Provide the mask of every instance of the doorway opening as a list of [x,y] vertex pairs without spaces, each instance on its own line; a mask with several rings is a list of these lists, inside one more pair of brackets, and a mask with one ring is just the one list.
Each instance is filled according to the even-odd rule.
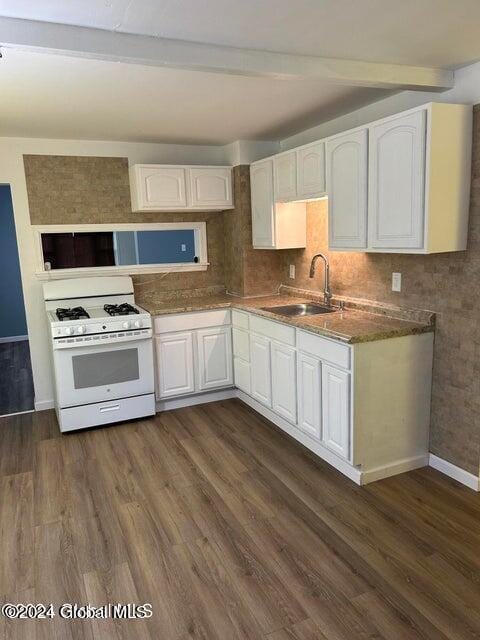
[[0,416],[26,412],[34,410],[34,393],[31,362],[22,286],[11,190],[9,185],[0,185]]

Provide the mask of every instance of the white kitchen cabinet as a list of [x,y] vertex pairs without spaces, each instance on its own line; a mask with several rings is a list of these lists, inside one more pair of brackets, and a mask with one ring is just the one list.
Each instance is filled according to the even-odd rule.
[[304,202],[275,203],[274,198],[273,169],[273,160],[269,159],[252,164],[250,168],[251,188],[252,232],[252,239],[253,247],[257,249],[278,249],[301,248],[306,247],[306,206]]
[[367,177],[368,173],[367,152],[367,128],[331,138],[327,142],[327,173],[328,195],[328,219],[329,249],[349,249],[354,248],[363,249],[367,248]]
[[325,164],[325,143],[322,141],[298,149],[297,154],[297,191],[296,195],[297,199],[308,198],[315,198],[325,195],[326,187]]
[[321,391],[321,364],[320,360],[300,351],[298,354],[297,376],[298,390],[298,428],[316,440],[320,441],[321,435],[321,408],[322,404]]
[[370,126],[369,185],[369,245],[375,249],[422,249],[424,242],[425,172],[426,168],[425,157],[426,121],[428,113],[424,110],[420,110]]
[[158,396],[164,398],[194,393],[195,387],[193,346],[193,332],[189,331],[170,334],[163,334],[155,337],[157,362]]
[[349,459],[350,429],[350,374],[325,363],[322,367],[322,443],[331,450],[342,458]]
[[219,388],[225,386],[231,386],[233,383],[233,370],[231,336],[231,327],[214,327],[196,331],[198,354],[198,364],[199,376],[198,387],[200,391]]
[[136,212],[149,211],[158,211],[221,210],[233,208],[232,187],[232,167],[225,167],[174,165],[138,164],[130,167],[130,184],[132,204],[132,210]]
[[274,248],[275,242],[274,211],[273,184],[273,160],[267,160],[252,165],[250,170],[251,190],[252,230],[253,247],[257,248]]
[[327,195],[328,199],[328,221],[329,249],[336,250],[371,252],[422,254],[466,250],[467,241],[471,179],[472,107],[468,105],[430,103],[403,112],[257,162],[251,165],[253,248],[274,249],[304,248],[306,244],[306,201]]
[[296,350],[288,346],[272,341],[271,344],[271,368],[272,390],[272,409],[281,416],[290,421],[296,424],[297,416],[297,393],[296,370]]
[[271,407],[272,402],[271,381],[270,341],[270,340],[262,336],[251,334],[250,339],[251,386],[251,394],[255,399],[264,404]]
[[287,153],[280,154],[274,157],[273,165],[274,171],[274,198],[275,202],[287,202],[291,200],[295,200],[297,195],[297,159],[295,150]]
[[227,167],[193,167],[188,170],[190,185],[191,208],[206,210],[205,209],[229,208],[233,205],[232,194],[232,175],[231,168]]
[[234,357],[234,380],[235,386],[249,395],[251,394],[251,380],[250,363],[238,357]]
[[166,210],[183,209],[187,207],[186,173],[186,168],[163,165],[136,165],[130,169],[132,198],[132,210],[137,211]]

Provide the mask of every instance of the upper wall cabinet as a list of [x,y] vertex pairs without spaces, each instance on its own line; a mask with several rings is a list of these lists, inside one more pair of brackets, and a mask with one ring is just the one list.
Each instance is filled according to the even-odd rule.
[[179,166],[173,165],[144,165],[135,165],[130,168],[130,180],[132,203],[132,210],[137,212],[148,211],[175,211],[202,210],[207,211],[233,208],[232,187],[232,171],[230,167]]
[[296,199],[297,193],[297,169],[296,154],[294,150],[293,152],[276,155],[273,161],[274,173],[274,198],[276,202],[287,202]]
[[233,206],[232,193],[232,173],[230,168],[216,167],[193,167],[188,170],[190,181],[191,208],[202,209],[209,208],[211,209],[218,208],[224,209]]
[[272,158],[252,164],[250,169],[252,220],[252,239],[253,247],[259,249],[273,249],[304,248],[306,244],[306,203],[299,202],[283,203],[275,202],[274,191],[274,163]]
[[425,156],[425,146],[427,111],[421,110],[373,125],[370,129],[369,187],[369,246],[373,249],[422,249],[424,245],[425,201],[424,202],[426,165]]
[[[282,241],[275,236],[281,224],[283,208],[328,195],[329,248],[333,250],[424,254],[466,250],[471,176],[472,106],[431,103],[410,110],[252,164],[251,169],[254,248],[293,248],[306,246],[298,243],[299,230],[295,230],[294,217],[285,212]],[[267,244],[255,230],[270,225]],[[264,189],[257,186],[260,171],[264,178]]]
[[331,138],[327,142],[328,217],[329,248],[352,248],[365,249],[367,245],[367,198],[368,152],[367,147],[368,133],[367,128]]
[[326,189],[325,166],[325,142],[318,142],[301,148],[296,151],[297,165],[297,198],[300,199],[306,198],[307,199],[324,196]]

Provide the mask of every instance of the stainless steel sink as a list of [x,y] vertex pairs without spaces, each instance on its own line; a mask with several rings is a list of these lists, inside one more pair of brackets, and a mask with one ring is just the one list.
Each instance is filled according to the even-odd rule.
[[297,304],[292,304],[283,306],[265,307],[261,309],[269,312],[284,316],[293,317],[332,313],[338,311],[338,309],[334,307],[328,307],[313,303],[301,303]]

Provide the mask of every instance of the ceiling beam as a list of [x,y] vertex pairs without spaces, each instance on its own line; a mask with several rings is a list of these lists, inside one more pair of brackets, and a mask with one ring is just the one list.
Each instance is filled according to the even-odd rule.
[[428,90],[444,90],[454,86],[454,73],[449,70],[433,68],[287,54],[198,43],[60,24],[0,17],[0,47],[91,59],[206,72],[281,79],[315,79],[346,85],[393,89]]

